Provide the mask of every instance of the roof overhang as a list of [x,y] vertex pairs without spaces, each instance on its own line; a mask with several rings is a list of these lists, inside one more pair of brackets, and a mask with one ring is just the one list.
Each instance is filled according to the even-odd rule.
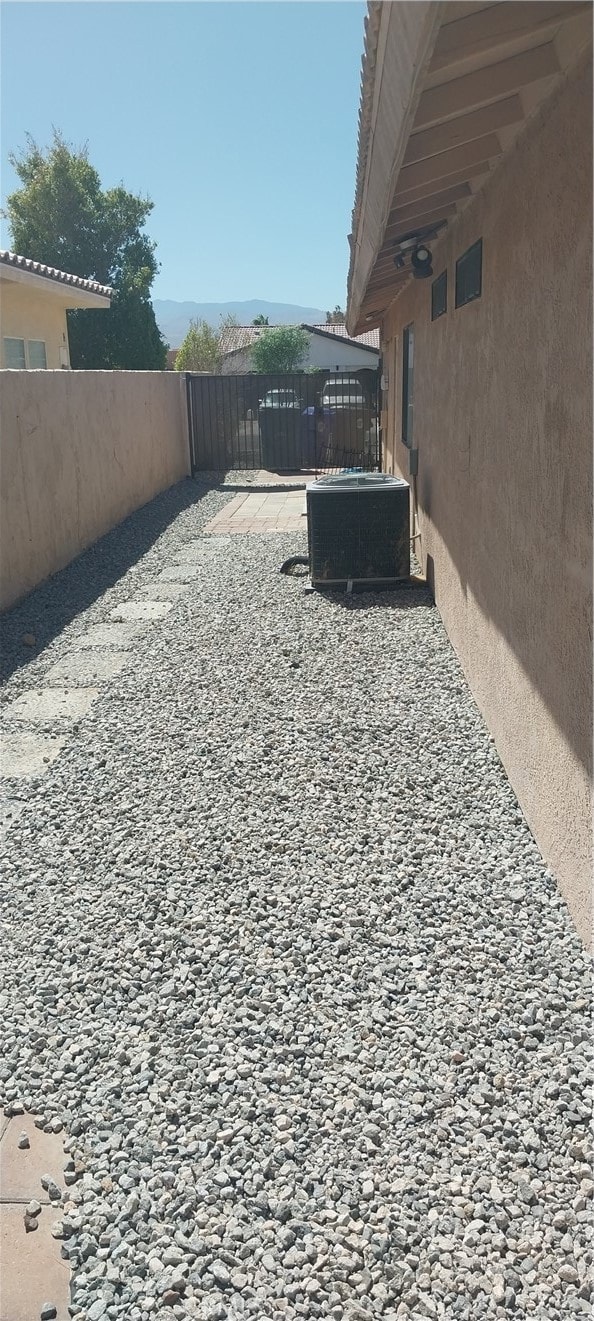
[[85,308],[111,308],[111,296],[71,285],[17,266],[9,265],[0,262],[0,282],[5,283],[20,283],[37,290],[61,305],[66,309]]
[[346,325],[351,336],[380,323],[385,311],[412,275],[408,260],[400,270],[393,261],[399,237],[451,221],[466,206],[512,144],[526,122],[592,40],[592,0],[557,0],[552,2],[504,0],[489,4],[397,0],[393,3],[372,0],[368,6],[363,63],[356,192],[350,240],[351,252]]

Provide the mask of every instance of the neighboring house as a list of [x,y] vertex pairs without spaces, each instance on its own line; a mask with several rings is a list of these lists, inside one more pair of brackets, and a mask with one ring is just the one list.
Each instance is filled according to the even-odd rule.
[[67,273],[7,251],[0,250],[0,328],[2,344],[1,364],[3,368],[69,368],[70,362],[66,311],[75,308],[110,308],[112,289],[96,282]]
[[[301,328],[308,332],[309,348],[301,366],[305,368],[317,368],[328,371],[354,371],[377,367],[379,359],[379,333],[376,328],[354,337],[349,336],[344,325],[315,325],[303,324]],[[221,336],[221,347],[223,354],[222,374],[244,374],[254,370],[249,348],[265,332],[275,327],[245,326],[224,327]]]
[[[588,935],[591,886],[591,564],[592,372],[591,305],[592,10],[590,4],[373,3],[368,6],[359,129],[359,153],[352,229],[347,326],[354,337],[370,324],[380,327],[384,378],[383,439],[388,472],[418,475],[419,552],[444,623],[541,851],[554,872],[582,934]],[[412,278],[410,234],[432,252],[430,278]],[[489,830],[489,803],[484,801],[485,829]],[[425,234],[445,220],[434,238]],[[416,267],[427,265],[422,249]]]

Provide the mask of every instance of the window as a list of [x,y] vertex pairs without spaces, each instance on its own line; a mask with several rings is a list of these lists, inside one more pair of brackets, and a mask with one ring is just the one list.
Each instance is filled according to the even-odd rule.
[[455,304],[457,308],[480,297],[482,289],[482,238],[469,248],[456,262],[456,281]]
[[10,337],[4,337],[4,359],[6,368],[15,369],[24,369],[26,366],[25,353],[25,344],[24,340]]
[[28,345],[29,368],[34,369],[47,368],[46,349],[45,342],[38,340],[29,340]]
[[444,270],[433,282],[431,288],[431,319],[434,320],[446,313],[447,309],[447,270]]
[[402,440],[407,446],[412,447],[413,431],[413,395],[414,373],[414,326],[411,324],[403,330],[403,366],[402,389]]

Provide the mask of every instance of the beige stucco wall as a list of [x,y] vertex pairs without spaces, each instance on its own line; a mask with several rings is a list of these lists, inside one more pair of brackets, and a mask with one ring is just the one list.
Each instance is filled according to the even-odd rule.
[[[527,127],[512,152],[434,250],[434,276],[448,266],[448,314],[431,323],[431,280],[412,282],[391,306],[383,328],[384,362],[389,374],[389,412],[384,419],[388,469],[408,475],[408,452],[401,442],[402,328],[415,323],[414,443],[419,453],[418,489],[423,560],[444,622],[544,858],[553,870],[585,940],[591,931],[591,721],[592,455],[591,214],[592,89],[590,67],[584,64]],[[480,236],[483,240],[482,298],[455,311],[455,260]]]
[[0,376],[0,607],[4,609],[65,565],[84,549],[139,507],[189,473],[185,378],[177,373],[77,371],[1,371]]
[[46,345],[47,369],[60,369],[60,346],[68,350],[66,305],[61,298],[53,297],[42,290],[28,287],[24,284],[7,279],[0,279],[0,325],[2,342],[0,346],[2,367],[6,366],[3,340],[5,336],[27,340],[44,340]]

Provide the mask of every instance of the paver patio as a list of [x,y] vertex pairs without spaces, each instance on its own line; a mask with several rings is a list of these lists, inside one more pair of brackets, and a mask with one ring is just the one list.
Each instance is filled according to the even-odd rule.
[[[282,560],[306,546],[302,490],[288,513],[277,492],[230,493],[186,482],[154,503],[11,612],[4,622],[7,660],[3,736],[8,751],[28,739],[33,762],[2,760],[5,782],[0,1099],[36,1107],[40,1124],[62,1121],[80,1169],[54,1209],[62,1224],[60,1271],[72,1268],[71,1321],[198,1321],[331,1317],[336,1321],[517,1317],[548,1321],[587,1314],[592,1172],[585,1084],[589,1069],[588,961],[530,835],[426,589],[358,596],[304,594],[302,584],[278,573]],[[38,1231],[17,1238],[14,1210],[7,1221],[9,1310],[24,1303],[29,1275],[50,1280],[45,1207]],[[64,693],[84,695],[75,723],[64,720]],[[133,623],[123,650],[109,630]],[[130,553],[140,527],[146,538],[137,563]],[[160,600],[171,606],[166,614],[136,608]]]

